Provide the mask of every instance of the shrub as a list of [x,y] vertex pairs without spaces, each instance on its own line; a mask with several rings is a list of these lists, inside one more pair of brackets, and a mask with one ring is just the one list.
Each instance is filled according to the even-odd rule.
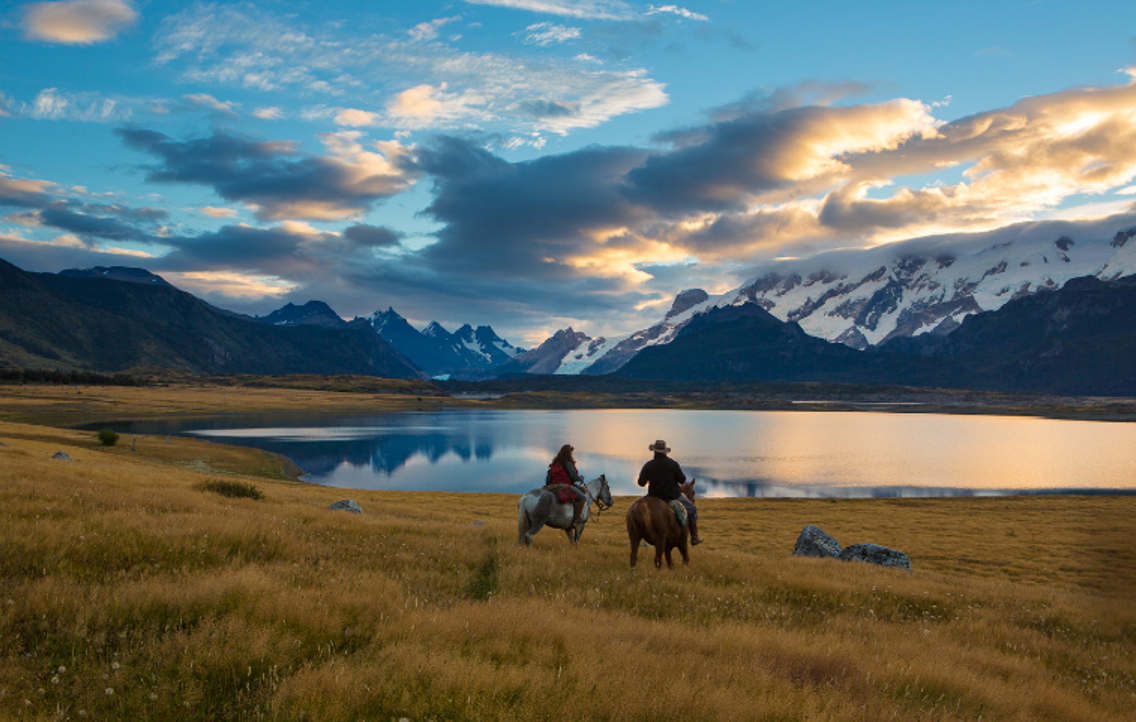
[[222,480],[210,480],[200,484],[199,488],[205,491],[216,493],[229,498],[250,498],[256,500],[264,499],[264,495],[254,484]]
[[101,444],[108,447],[113,446],[117,443],[120,437],[119,434],[112,430],[103,428],[97,432],[97,436]]

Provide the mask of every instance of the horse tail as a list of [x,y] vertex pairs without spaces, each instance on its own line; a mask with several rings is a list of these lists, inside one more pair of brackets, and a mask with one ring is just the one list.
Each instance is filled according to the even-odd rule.
[[518,543],[523,545],[527,543],[526,536],[531,526],[528,514],[525,505],[525,499],[523,495],[518,502]]

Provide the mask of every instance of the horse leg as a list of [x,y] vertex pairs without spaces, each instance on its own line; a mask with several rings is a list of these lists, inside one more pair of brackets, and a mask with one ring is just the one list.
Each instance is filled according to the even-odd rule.
[[665,544],[665,556],[668,568],[673,569],[674,565],[673,563],[672,556],[673,545]]
[[531,546],[532,539],[528,532],[530,528],[530,523],[527,512],[524,507],[524,500],[522,499],[518,504],[518,544]]
[[[657,569],[661,569],[665,546],[665,541],[658,541],[654,546],[655,551],[654,564]],[[666,550],[666,553],[668,565],[670,565],[670,559],[669,550]]]
[[680,543],[678,547],[682,557],[682,561],[683,565],[687,565],[689,562],[688,543],[688,539],[684,536]]

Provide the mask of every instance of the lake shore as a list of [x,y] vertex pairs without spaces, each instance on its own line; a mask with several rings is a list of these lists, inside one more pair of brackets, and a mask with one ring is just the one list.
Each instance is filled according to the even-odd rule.
[[[641,553],[639,570],[629,573],[623,497],[587,529],[578,550],[552,529],[539,533],[532,550],[517,546],[515,495],[343,490],[293,482],[275,455],[188,438],[124,437],[113,447],[100,446],[93,432],[67,428],[130,415],[207,414],[284,409],[411,408],[428,403],[466,403],[400,394],[225,388],[0,387],[0,466],[3,470],[0,578],[0,707],[36,719],[409,719],[512,720],[542,709],[546,719],[750,720],[755,719],[1123,720],[1136,698],[1136,560],[1136,496],[1044,496],[950,499],[777,500],[700,499],[704,545],[693,550],[690,566],[656,572]],[[907,552],[915,572],[790,556],[796,537],[805,524],[816,524],[845,544],[875,542]],[[329,504],[350,497],[363,506],[364,515],[328,511]],[[258,491],[263,498],[220,495],[218,481]],[[668,669],[662,695],[644,681],[655,669]]]
[[871,411],[887,413],[929,413],[1018,416],[1120,422],[1136,421],[1136,399],[1101,397],[1065,397],[1040,394],[1008,394],[983,391],[854,386],[826,384],[731,384],[715,386],[661,383],[644,385],[624,379],[564,377],[535,377],[531,379],[483,382],[447,382],[403,381],[354,376],[231,377],[206,378],[167,374],[145,377],[143,386],[0,384],[0,419],[74,427],[102,422],[147,419],[168,415],[200,416],[279,411],[344,412],[427,410],[444,408],[561,409],[647,409],[821,411]]

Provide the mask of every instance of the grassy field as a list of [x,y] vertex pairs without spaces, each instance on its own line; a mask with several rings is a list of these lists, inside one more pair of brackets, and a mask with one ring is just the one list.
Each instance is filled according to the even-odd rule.
[[[700,506],[705,544],[693,550],[691,565],[658,572],[648,563],[631,573],[623,515],[629,497],[589,525],[580,548],[570,548],[560,532],[541,531],[532,550],[517,546],[514,495],[345,491],[293,482],[278,456],[190,439],[124,436],[115,447],[100,446],[94,433],[47,426],[137,415],[285,408],[404,407],[439,402],[417,397],[231,388],[63,389],[30,386],[0,390],[0,719],[57,720],[856,720],[1124,720],[1136,704],[1136,497],[1034,497],[915,500],[702,500]],[[790,556],[804,525],[816,524],[845,544],[874,541],[909,553],[915,572]],[[326,509],[345,497],[360,503],[363,516]]]

